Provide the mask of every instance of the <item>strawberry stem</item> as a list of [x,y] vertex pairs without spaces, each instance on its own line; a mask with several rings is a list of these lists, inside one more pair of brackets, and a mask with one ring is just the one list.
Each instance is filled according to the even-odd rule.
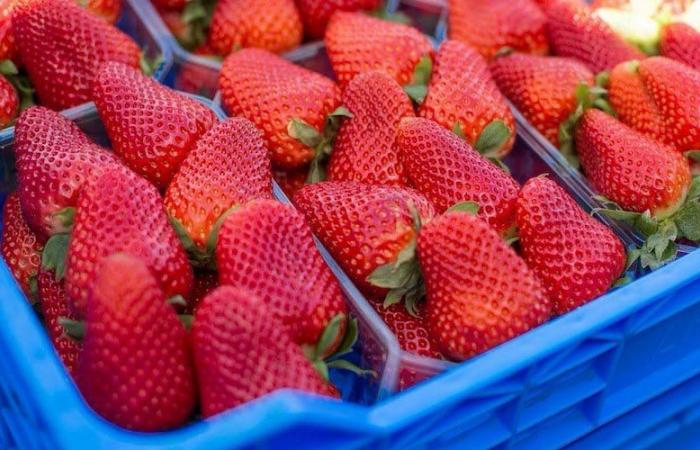
[[65,265],[67,252],[70,239],[70,234],[55,234],[48,239],[43,251],[41,261],[41,267],[45,270],[55,272],[55,280],[59,281],[63,279],[65,274]]

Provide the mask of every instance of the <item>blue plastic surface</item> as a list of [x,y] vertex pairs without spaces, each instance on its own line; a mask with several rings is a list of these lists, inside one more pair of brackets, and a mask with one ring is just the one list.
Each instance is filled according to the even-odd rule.
[[[153,73],[153,78],[161,82],[171,70],[173,63],[173,54],[168,41],[162,35],[154,24],[154,20],[151,15],[152,11],[145,9],[143,0],[123,0],[123,5],[121,15],[116,25],[123,31],[132,37],[145,54],[150,58],[160,57],[160,63]],[[0,140],[5,140],[14,133],[14,126],[0,130]],[[77,111],[82,111],[89,107],[87,103],[70,109]]]

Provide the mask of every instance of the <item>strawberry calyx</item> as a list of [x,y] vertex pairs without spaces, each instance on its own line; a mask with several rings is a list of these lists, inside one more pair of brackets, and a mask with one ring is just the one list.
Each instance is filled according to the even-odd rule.
[[675,259],[677,252],[676,240],[685,239],[694,242],[700,242],[700,176],[695,176],[684,199],[661,213],[652,214],[648,210],[642,213],[626,211],[613,202],[601,196],[595,197],[606,207],[593,210],[609,217],[629,224],[644,236],[645,240],[641,247],[631,250],[628,254],[628,268],[638,260],[643,268],[655,269]]
[[379,7],[372,11],[368,12],[368,15],[383,20],[391,22],[398,23],[406,25],[410,25],[411,21],[410,17],[404,13],[399,11],[390,12],[386,4],[381,4]]
[[152,76],[164,61],[163,55],[159,53],[155,55],[151,56],[148,55],[148,51],[144,49],[140,56],[139,65],[141,70],[144,74],[148,76]]
[[[501,150],[510,138],[512,134],[503,120],[494,120],[483,129],[474,147],[480,154],[507,173],[511,173],[509,168],[498,156]],[[462,139],[466,141],[466,136],[460,122],[456,122],[452,130],[452,132]]]
[[12,85],[18,94],[20,102],[19,109],[20,113],[29,107],[34,105],[34,94],[35,90],[32,85],[27,75],[19,72],[18,68],[12,60],[8,59],[0,61],[0,72]]
[[169,215],[168,218],[171,225],[186,252],[193,267],[200,269],[215,271],[216,269],[215,253],[219,232],[227,217],[241,206],[236,204],[224,212],[216,221],[213,225],[204,247],[197,245],[181,222],[173,216]]
[[[574,133],[576,126],[586,110],[593,108],[599,109],[611,115],[615,116],[616,114],[608,100],[608,92],[606,88],[609,81],[609,72],[601,72],[596,76],[594,86],[590,86],[582,81],[575,90],[574,94],[576,101],[576,107],[566,120],[560,124],[558,136],[560,145],[559,150],[568,162],[577,169],[581,166],[575,151]],[[635,63],[637,61],[633,61],[629,64]]]
[[386,308],[403,300],[408,313],[417,318],[417,303],[425,296],[425,287],[416,255],[417,237],[422,225],[417,209],[411,204],[409,208],[412,217],[413,235],[410,241],[398,253],[395,260],[377,267],[367,278],[368,282],[377,287],[388,289],[383,305]]
[[41,256],[41,268],[54,273],[55,280],[59,281],[63,279],[65,275],[65,265],[69,242],[70,240],[70,234],[64,233],[52,235],[47,241]]
[[82,320],[75,320],[64,316],[58,317],[58,323],[63,329],[64,335],[69,338],[75,341],[80,342],[83,340],[86,332],[86,322]]
[[187,27],[187,32],[182,36],[178,36],[178,42],[186,49],[191,50],[206,42],[207,36],[207,31],[210,25],[216,5],[216,0],[189,0],[183,10],[181,18],[183,22]]
[[[315,345],[302,345],[302,350],[319,374],[325,381],[329,382],[329,369],[333,368],[351,371],[360,376],[377,376],[374,371],[361,368],[344,357],[351,353],[358,337],[359,330],[356,318],[340,313],[331,319],[323,331],[319,340]],[[345,332],[341,339],[340,333],[344,328]]]
[[306,183],[311,184],[325,180],[326,176],[324,166],[326,161],[332,152],[333,143],[342,123],[343,119],[353,117],[352,113],[344,106],[340,106],[334,111],[328,115],[325,122],[323,131],[321,132],[300,118],[293,118],[288,122],[287,129],[289,136],[314,150],[314,155],[310,163],[309,172]]
[[428,92],[428,85],[432,75],[433,65],[432,58],[428,55],[424,55],[415,66],[411,83],[403,87],[404,91],[416,105],[420,105],[423,103]]

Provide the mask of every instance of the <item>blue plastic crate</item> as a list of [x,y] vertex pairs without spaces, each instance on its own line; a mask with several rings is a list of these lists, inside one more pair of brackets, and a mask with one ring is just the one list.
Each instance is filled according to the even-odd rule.
[[[153,78],[162,82],[170,71],[173,64],[173,54],[167,39],[160,33],[158,28],[154,24],[154,20],[151,14],[153,12],[145,8],[143,0],[123,0],[122,12],[116,24],[120,29],[132,37],[137,44],[148,57],[152,58],[161,57],[160,63],[153,73]],[[13,134],[14,127],[10,127],[0,130],[0,140],[4,140]]]

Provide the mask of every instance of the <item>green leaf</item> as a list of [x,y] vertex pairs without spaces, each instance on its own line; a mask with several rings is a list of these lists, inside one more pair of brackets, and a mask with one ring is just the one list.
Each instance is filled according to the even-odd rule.
[[488,157],[487,159],[492,163],[509,175],[511,174],[510,168],[500,159],[496,157]]
[[67,234],[71,231],[73,226],[76,209],[73,207],[67,207],[60,210],[52,215],[52,234]]
[[331,319],[324,329],[317,343],[313,357],[314,360],[327,356],[330,352],[330,347],[339,340],[339,335],[342,325],[346,320],[345,314],[339,313]]
[[657,232],[659,227],[659,223],[656,219],[652,217],[650,211],[647,210],[638,217],[632,224],[636,230],[645,236],[649,236]]
[[338,359],[326,363],[327,368],[331,368],[345,370],[349,371],[357,375],[362,377],[369,376],[373,378],[377,378],[377,373],[372,370],[367,370],[363,369],[351,362],[343,359]]
[[690,159],[696,162],[700,162],[700,150],[692,150],[684,153],[685,156]]
[[603,71],[599,73],[598,73],[595,78],[595,84],[596,86],[606,88],[609,84],[609,79],[610,75],[608,71]]
[[692,180],[687,196],[687,201],[692,201],[700,199],[700,176],[695,176]]
[[331,357],[338,357],[346,354],[351,352],[358,338],[359,330],[357,318],[350,317],[347,321],[347,325],[346,329],[345,334],[342,341],[339,346]]
[[402,12],[388,12],[385,7],[381,7],[371,12],[370,11],[370,15],[383,20],[391,22],[400,23],[406,25],[411,25],[411,20],[409,16]]
[[66,336],[76,341],[81,342],[84,338],[86,331],[86,323],[83,321],[79,321],[62,316],[58,318],[58,323],[63,329]]
[[388,308],[391,306],[400,302],[409,290],[402,288],[395,288],[390,290],[385,297],[383,304],[383,308]]
[[430,81],[432,74],[433,67],[433,63],[432,58],[428,55],[424,55],[419,61],[415,67],[412,80],[412,84],[417,85],[422,85],[426,86]]
[[615,288],[624,286],[632,282],[633,280],[629,275],[625,275],[613,283],[612,287]]
[[184,307],[187,306],[187,302],[183,296],[178,294],[178,295],[173,296],[171,297],[167,300],[168,304],[175,306],[180,306]]
[[692,241],[696,242],[700,242],[700,204],[696,199],[685,204],[679,212],[677,212],[673,219],[679,230],[682,236]]
[[422,279],[420,279],[415,287],[409,290],[404,296],[405,300],[405,307],[408,313],[413,316],[418,318],[418,304],[425,296],[425,285]]
[[231,207],[222,214],[213,225],[206,243],[206,252],[213,260],[213,255],[216,249],[218,241],[219,232],[225,221],[230,215],[241,206],[237,204]]
[[483,155],[488,156],[496,156],[511,136],[511,131],[502,120],[495,120],[483,129],[475,145],[476,150]]
[[184,23],[189,23],[206,18],[207,12],[205,8],[201,2],[195,1],[191,1],[186,4],[181,17]]
[[190,314],[179,314],[178,317],[180,321],[187,330],[190,330],[194,321],[194,316]]
[[596,208],[592,211],[595,213],[599,213],[608,217],[612,219],[625,221],[633,224],[641,214],[636,212],[627,211],[619,209]]
[[329,115],[329,117],[350,118],[354,117],[352,113],[344,106],[340,106]]
[[311,361],[313,366],[317,372],[321,377],[321,378],[327,382],[329,381],[329,378],[328,367],[325,361],[321,360],[317,360],[315,361]]
[[478,203],[471,201],[465,201],[457,203],[446,210],[446,213],[455,212],[465,212],[472,215],[476,215],[480,209],[480,205]]
[[634,249],[629,250],[627,254],[626,267],[626,271],[630,269],[639,259],[641,255],[642,252],[643,251],[637,248],[632,248]]
[[512,246],[518,242],[519,240],[519,236],[515,235],[517,236],[513,236],[505,240],[506,244],[510,246]]
[[42,268],[49,271],[55,271],[55,280],[58,281],[62,280],[65,274],[65,266],[66,256],[70,239],[70,235],[66,234],[57,234],[50,237],[45,246],[42,255]]
[[663,255],[665,254],[670,243],[674,242],[678,236],[678,229],[673,221],[665,221],[660,226],[657,232],[648,237],[646,244],[647,248],[654,253],[654,255],[658,260],[662,260]]
[[404,91],[413,102],[419,105],[421,105],[424,101],[428,91],[427,86],[423,85],[418,85],[410,84],[412,85],[407,85],[403,87]]
[[460,122],[456,122],[453,127],[452,132],[462,139],[466,141],[466,136],[463,130]]
[[139,63],[141,71],[148,76],[152,76],[164,60],[163,54],[158,54],[150,58],[146,53],[147,52],[142,52]]
[[5,75],[17,75],[19,72],[17,67],[12,60],[8,59],[0,61],[0,74]]
[[312,184],[326,180],[326,173],[321,161],[317,158],[312,159],[306,181],[306,184]]
[[323,137],[320,132],[307,123],[302,120],[297,118],[293,118],[288,123],[287,129],[289,136],[297,140],[303,144],[314,149],[321,144]]
[[196,251],[196,245],[189,234],[180,221],[169,214],[168,218],[171,225],[181,243],[188,254],[191,254]]
[[32,305],[36,304],[39,299],[39,294],[37,274],[33,274],[28,278],[29,292],[29,300]]
[[414,263],[415,259],[416,240],[414,238],[399,252],[395,261],[379,266],[371,273],[367,279],[369,283],[375,286],[388,289],[396,289],[405,287],[416,268]]

